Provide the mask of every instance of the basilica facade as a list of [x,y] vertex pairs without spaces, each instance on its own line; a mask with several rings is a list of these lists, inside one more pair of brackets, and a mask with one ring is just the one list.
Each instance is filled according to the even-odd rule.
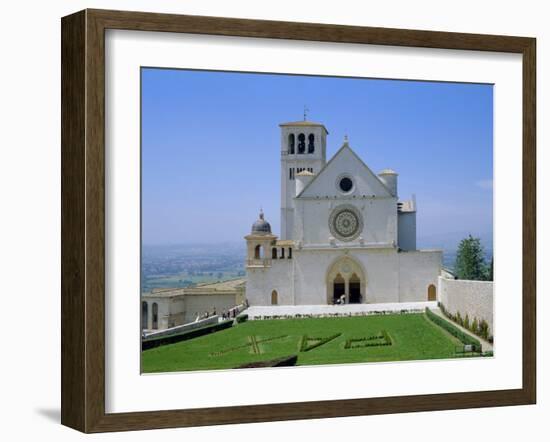
[[323,124],[305,121],[281,124],[281,236],[275,236],[263,212],[253,225],[250,234],[245,237],[247,248],[246,269],[247,273],[246,296],[251,306],[280,305],[315,305],[433,301],[438,299],[438,278],[442,271],[442,250],[418,250],[416,246],[416,199],[401,200],[398,195],[398,174],[389,168],[375,174],[352,149],[347,139],[331,159],[326,162],[326,147],[328,132]]

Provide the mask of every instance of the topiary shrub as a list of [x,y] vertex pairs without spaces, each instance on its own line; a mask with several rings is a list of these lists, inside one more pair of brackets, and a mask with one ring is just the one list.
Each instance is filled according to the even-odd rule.
[[344,345],[344,349],[351,349],[371,347],[386,346],[392,345],[393,342],[390,336],[385,329],[375,335],[366,337],[358,338],[347,339]]
[[341,335],[341,333],[338,333],[324,338],[310,337],[306,336],[308,335],[303,335],[300,341],[299,350],[301,352],[305,352],[310,351],[327,343],[335,339]]
[[479,325],[478,321],[476,317],[474,317],[474,319],[471,325],[471,330],[475,335],[479,334]]
[[470,320],[468,314],[466,314],[465,319],[464,317],[463,324],[464,328],[468,329],[469,331],[470,327]]
[[456,321],[459,325],[463,326],[463,319],[459,311],[458,313],[457,311],[456,316],[455,323]]
[[288,337],[288,335],[281,335],[279,336],[271,337],[260,339],[255,336],[248,336],[247,339],[248,342],[245,344],[229,347],[220,351],[212,352],[208,356],[222,356],[228,353],[246,348],[250,348],[251,352],[257,354],[262,354],[259,344],[273,341],[283,339]]
[[479,334],[482,338],[487,340],[489,336],[489,326],[486,320],[484,319],[480,321],[479,328]]

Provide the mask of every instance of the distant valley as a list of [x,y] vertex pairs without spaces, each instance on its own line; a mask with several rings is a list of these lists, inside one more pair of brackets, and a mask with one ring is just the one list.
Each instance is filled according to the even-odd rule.
[[[142,248],[142,263],[141,282],[142,292],[148,292],[155,288],[192,287],[202,283],[208,283],[237,278],[245,276],[244,264],[246,256],[245,244],[241,242],[227,242],[218,244],[145,245]],[[447,234],[419,236],[417,243],[418,248],[425,249],[444,249],[443,260],[444,267],[452,269],[456,258],[456,251],[460,240],[468,236],[468,232],[457,232]],[[485,251],[487,262],[491,259],[493,251],[492,234],[479,235]]]

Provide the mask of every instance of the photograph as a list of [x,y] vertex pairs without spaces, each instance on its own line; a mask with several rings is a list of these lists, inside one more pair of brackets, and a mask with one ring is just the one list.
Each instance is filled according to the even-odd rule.
[[141,325],[141,374],[229,369],[264,368],[436,360],[494,356],[493,265],[493,84],[160,68],[141,67]]
[[550,97],[550,29],[546,4],[529,0],[514,4],[498,1],[444,4],[435,0],[372,2],[205,0],[168,1],[58,0],[43,2],[23,0],[3,7],[2,131],[0,247],[3,299],[2,423],[0,441],[139,442],[154,438],[201,442],[273,442],[296,441],[332,442],[346,438],[406,442],[542,440],[549,431],[550,387],[543,374],[550,370],[550,322],[543,319],[550,306],[545,268],[550,264],[549,191]]

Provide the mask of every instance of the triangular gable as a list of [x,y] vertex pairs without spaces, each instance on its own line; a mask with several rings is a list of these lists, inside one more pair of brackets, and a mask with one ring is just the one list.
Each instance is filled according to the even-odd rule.
[[305,197],[310,198],[330,196],[342,196],[342,193],[338,191],[337,186],[338,178],[344,174],[352,177],[354,184],[354,191],[348,195],[383,197],[392,197],[391,193],[388,189],[382,182],[350,147],[346,142],[335,154],[317,175],[304,188],[297,198]]

